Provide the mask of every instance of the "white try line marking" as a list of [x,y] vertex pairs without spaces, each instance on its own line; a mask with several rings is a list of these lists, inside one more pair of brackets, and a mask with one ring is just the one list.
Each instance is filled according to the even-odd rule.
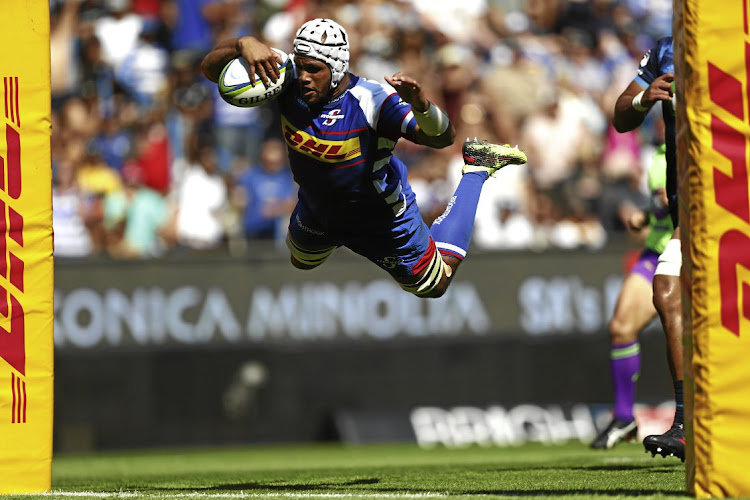
[[123,491],[119,492],[86,492],[52,491],[41,496],[56,498],[65,497],[75,498],[79,497],[100,498],[201,498],[205,499],[246,498],[357,498],[365,499],[374,498],[396,499],[417,498],[444,498],[451,495],[444,493],[317,493],[281,493],[277,492],[263,493],[256,492],[212,493],[201,492],[185,493],[143,493]]

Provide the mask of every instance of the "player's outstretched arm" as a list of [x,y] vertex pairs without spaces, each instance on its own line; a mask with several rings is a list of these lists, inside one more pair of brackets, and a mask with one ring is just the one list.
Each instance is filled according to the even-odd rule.
[[674,79],[672,72],[658,77],[645,90],[635,81],[631,82],[616,101],[613,122],[615,129],[619,132],[625,132],[633,130],[641,125],[646,115],[657,101],[671,100],[672,96],[671,83]]
[[220,41],[204,58],[201,65],[204,75],[213,82],[217,82],[224,67],[233,59],[242,56],[248,63],[251,83],[256,73],[266,86],[270,80],[276,82],[280,75],[277,63],[282,63],[281,56],[275,52],[268,46],[251,36],[247,36],[239,38],[233,38]]
[[416,143],[435,148],[443,148],[453,144],[455,137],[455,130],[450,120],[443,110],[427,99],[418,81],[399,72],[390,77],[385,77],[386,82],[394,87],[403,101],[410,104],[419,128],[416,135]]

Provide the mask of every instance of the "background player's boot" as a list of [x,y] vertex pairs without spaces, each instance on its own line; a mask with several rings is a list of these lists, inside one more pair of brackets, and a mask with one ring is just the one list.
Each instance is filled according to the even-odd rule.
[[647,452],[651,452],[653,458],[659,452],[663,457],[672,456],[679,458],[684,462],[685,458],[685,436],[682,424],[673,424],[673,426],[662,435],[650,435],[644,438],[643,444]]
[[507,165],[512,164],[523,164],[527,162],[526,154],[517,147],[512,147],[506,144],[502,145],[490,143],[486,141],[479,141],[475,138],[473,141],[468,139],[463,145],[463,155],[464,165],[462,173],[481,171],[487,172],[489,176],[493,176],[498,170]]
[[637,434],[637,425],[635,421],[623,422],[614,417],[607,427],[594,439],[590,445],[591,449],[611,449],[618,443],[622,441],[629,441],[634,439]]

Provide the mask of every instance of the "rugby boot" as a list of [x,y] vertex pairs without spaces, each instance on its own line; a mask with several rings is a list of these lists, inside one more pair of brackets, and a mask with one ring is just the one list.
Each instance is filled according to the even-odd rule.
[[684,462],[685,458],[685,437],[683,424],[673,424],[673,426],[662,435],[650,435],[645,437],[643,441],[646,452],[650,452],[653,458],[658,452],[662,457],[675,456]]
[[635,421],[623,422],[614,417],[607,427],[591,442],[590,447],[593,449],[611,449],[618,443],[624,441],[633,441],[637,435],[637,425]]
[[512,164],[525,164],[527,160],[526,154],[516,146],[512,148],[509,144],[502,145],[490,143],[486,141],[471,140],[467,139],[462,149],[464,164],[462,171],[463,174],[470,172],[482,171],[487,172],[489,176],[493,176],[498,170],[507,165]]

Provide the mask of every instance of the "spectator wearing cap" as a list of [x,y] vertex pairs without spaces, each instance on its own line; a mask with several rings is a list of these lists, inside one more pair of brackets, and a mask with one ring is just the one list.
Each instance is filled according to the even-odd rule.
[[68,161],[75,174],[75,179],[73,183],[79,191],[82,202],[81,208],[84,220],[91,236],[92,248],[92,253],[97,253],[105,247],[105,238],[102,223],[103,207],[102,200],[107,193],[120,189],[121,184],[118,172],[102,161],[100,153],[93,141],[85,142],[78,137],[67,142],[60,165]]
[[117,171],[103,161],[100,149],[95,141],[91,140],[86,145],[79,164],[77,177],[79,185],[83,191],[96,196],[102,196],[121,188],[121,182],[120,177]]

